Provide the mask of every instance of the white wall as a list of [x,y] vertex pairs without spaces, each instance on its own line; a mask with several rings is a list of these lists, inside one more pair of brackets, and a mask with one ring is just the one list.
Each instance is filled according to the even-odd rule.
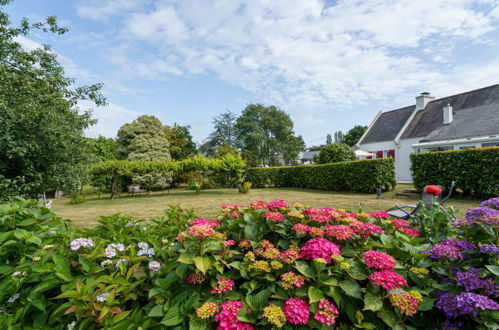
[[421,138],[412,138],[410,139],[406,139],[400,140],[400,144],[396,150],[395,163],[397,178],[397,182],[412,182],[412,177],[410,168],[411,164],[410,159],[410,154],[416,152],[412,145],[419,142]]
[[412,178],[410,168],[410,160],[409,155],[416,151],[412,148],[412,144],[419,142],[419,138],[409,139],[401,140],[398,147],[393,141],[388,141],[364,144],[362,144],[359,146],[361,150],[366,151],[374,151],[384,150],[382,151],[393,149],[395,150],[395,170],[396,178],[397,182],[412,182]]

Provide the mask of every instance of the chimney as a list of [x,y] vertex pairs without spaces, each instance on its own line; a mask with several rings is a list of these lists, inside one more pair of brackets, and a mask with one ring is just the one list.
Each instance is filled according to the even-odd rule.
[[443,107],[443,124],[446,125],[452,122],[453,120],[453,110],[451,105],[449,104]]
[[416,110],[423,110],[429,102],[435,98],[436,97],[429,95],[431,94],[427,92],[423,92],[423,93],[416,97]]

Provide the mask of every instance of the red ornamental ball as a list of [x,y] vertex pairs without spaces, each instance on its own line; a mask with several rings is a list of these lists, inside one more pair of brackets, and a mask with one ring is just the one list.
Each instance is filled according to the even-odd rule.
[[425,186],[424,192],[425,190],[425,193],[435,196],[439,196],[442,191],[443,190],[439,187],[434,185],[430,185],[426,187]]

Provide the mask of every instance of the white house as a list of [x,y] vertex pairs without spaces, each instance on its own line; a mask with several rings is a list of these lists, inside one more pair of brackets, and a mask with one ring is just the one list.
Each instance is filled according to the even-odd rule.
[[300,165],[311,164],[315,163],[313,161],[314,154],[315,155],[320,153],[320,149],[318,150],[307,150],[303,152],[301,152],[298,156],[298,161]]
[[426,92],[416,97],[416,104],[406,107],[385,112],[379,112],[367,130],[356,145],[356,148],[373,153],[375,158],[393,157],[395,161],[396,178],[398,182],[412,182],[409,154],[416,152],[436,151],[482,147],[499,145],[499,84],[439,99],[437,99]]

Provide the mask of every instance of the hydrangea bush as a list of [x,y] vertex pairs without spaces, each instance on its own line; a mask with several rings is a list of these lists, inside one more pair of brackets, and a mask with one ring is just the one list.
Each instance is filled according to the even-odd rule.
[[481,219],[462,227],[459,219],[452,227],[456,236],[433,245],[405,220],[391,219],[386,212],[354,213],[332,208],[309,208],[301,204],[288,205],[284,201],[254,202],[247,206],[224,204],[217,219],[198,218],[191,212],[172,206],[162,217],[145,221],[119,215],[101,218],[99,226],[92,229],[76,230],[46,209],[36,207],[34,202],[20,200],[0,206],[0,325],[4,328],[137,329],[190,328],[194,329],[327,328],[399,329],[447,327],[478,324],[489,326],[497,319],[497,284],[493,275],[497,270],[497,249],[494,222],[487,214],[483,220],[474,210],[466,216]]

